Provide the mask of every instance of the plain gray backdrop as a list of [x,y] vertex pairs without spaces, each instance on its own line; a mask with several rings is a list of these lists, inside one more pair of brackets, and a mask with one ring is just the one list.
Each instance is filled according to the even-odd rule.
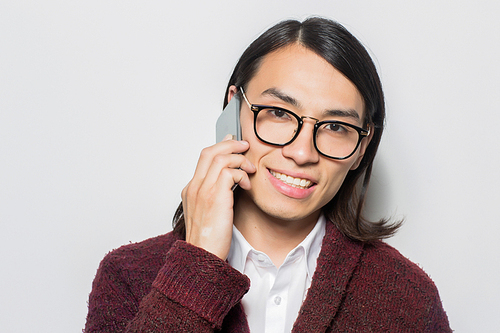
[[368,210],[371,216],[406,217],[404,228],[388,242],[421,266],[437,284],[452,326],[457,332],[497,332],[500,325],[499,188],[500,60],[500,5],[493,1],[261,1],[42,1],[2,0],[0,6],[0,330],[4,332],[78,332],[84,327],[88,296],[100,260],[111,249],[170,231],[172,215],[180,200],[180,191],[191,178],[201,149],[215,142],[215,122],[221,110],[225,85],[240,54],[256,36],[282,19],[321,15],[340,21],[367,46],[377,65],[385,90],[388,114],[386,131],[375,166]]

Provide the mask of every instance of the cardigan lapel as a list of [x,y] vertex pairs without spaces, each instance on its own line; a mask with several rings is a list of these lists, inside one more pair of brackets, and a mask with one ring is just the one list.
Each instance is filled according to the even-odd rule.
[[303,332],[324,332],[335,316],[338,310],[345,293],[348,284],[354,271],[357,266],[363,250],[363,244],[349,239],[338,230],[332,222],[327,222],[325,235],[323,241],[321,251],[318,257],[316,270],[313,276],[312,282],[293,328],[292,332],[296,333]]

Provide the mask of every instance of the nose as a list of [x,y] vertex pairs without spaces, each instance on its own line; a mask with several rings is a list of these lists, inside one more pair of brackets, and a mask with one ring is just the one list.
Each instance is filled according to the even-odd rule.
[[297,165],[303,165],[311,163],[318,163],[320,156],[318,152],[315,148],[313,140],[314,132],[314,125],[316,121],[312,119],[304,118],[304,122],[299,134],[295,140],[291,144],[287,145],[282,148],[282,153],[284,157],[290,158],[294,160]]

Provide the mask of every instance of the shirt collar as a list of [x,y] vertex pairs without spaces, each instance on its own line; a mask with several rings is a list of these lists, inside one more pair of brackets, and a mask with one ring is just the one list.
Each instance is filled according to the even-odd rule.
[[326,219],[323,214],[321,214],[314,228],[308,235],[297,247],[298,248],[302,246],[304,249],[307,261],[307,266],[308,274],[311,278],[316,268],[317,259],[321,250],[322,243],[325,233],[326,223]]
[[243,273],[246,261],[248,254],[253,248],[246,240],[238,229],[233,225],[232,239],[229,253],[227,259],[230,265],[241,273]]
[[[316,268],[316,262],[320,252],[323,238],[325,234],[326,220],[323,214],[321,214],[315,226],[302,242],[287,255],[287,258],[284,263],[287,263],[287,259],[301,249],[304,251],[307,261],[307,273],[311,278]],[[227,260],[231,266],[240,272],[244,273],[245,266],[248,255],[251,251],[259,252],[252,247],[243,236],[239,230],[233,225],[233,229],[231,245]]]

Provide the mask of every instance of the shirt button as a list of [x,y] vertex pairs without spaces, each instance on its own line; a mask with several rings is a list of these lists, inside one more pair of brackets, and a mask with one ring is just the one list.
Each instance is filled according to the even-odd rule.
[[260,263],[261,261],[261,263],[265,261],[266,259],[265,255],[261,254],[259,254],[257,258]]
[[277,305],[280,305],[281,301],[282,300],[280,296],[276,296],[274,299],[274,303]]

